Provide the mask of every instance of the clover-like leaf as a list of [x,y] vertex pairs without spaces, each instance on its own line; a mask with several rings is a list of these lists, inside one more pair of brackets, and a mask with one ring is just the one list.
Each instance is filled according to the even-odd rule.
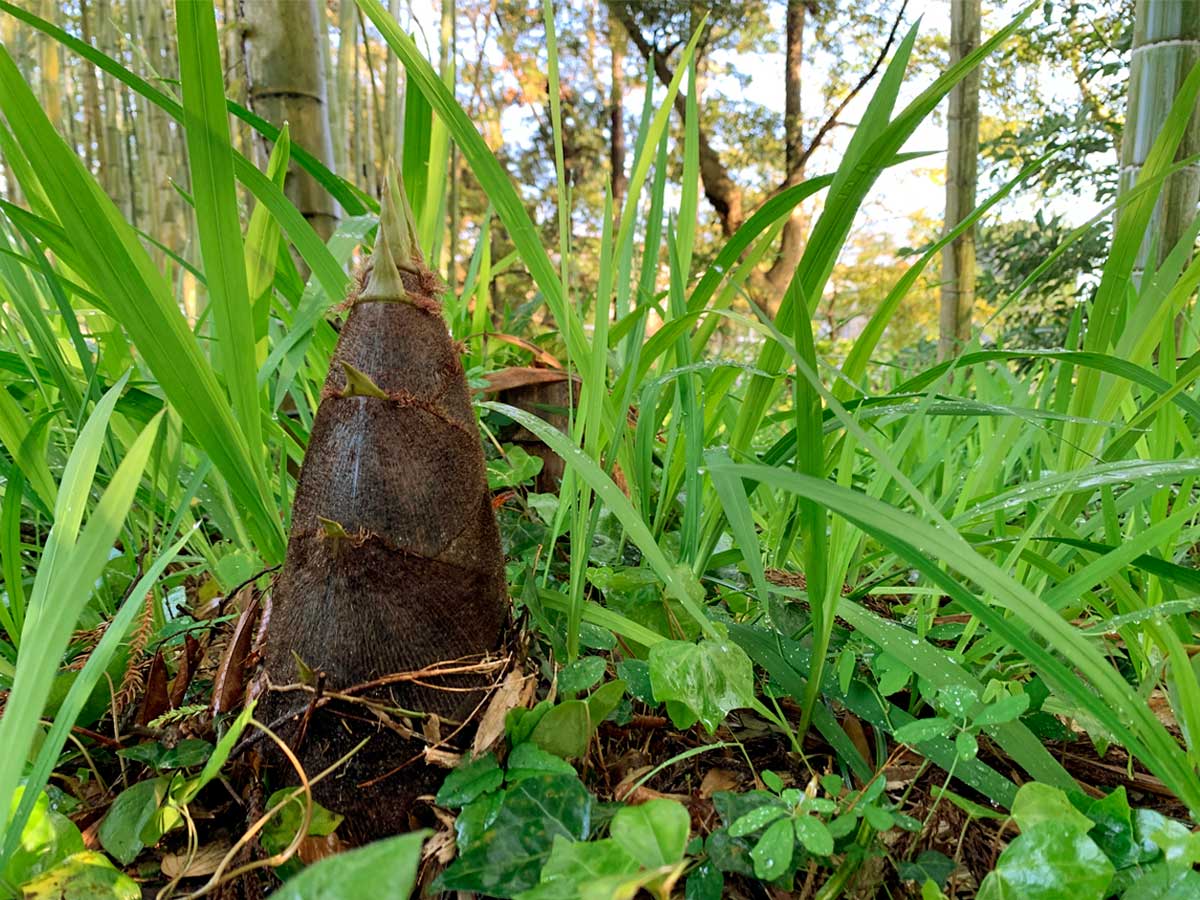
[[794,829],[797,840],[812,854],[818,856],[828,856],[832,854],[834,849],[833,838],[827,826],[820,820],[812,816],[800,816],[794,819]]
[[768,828],[751,851],[756,877],[767,882],[784,875],[792,861],[795,841],[792,821],[788,819],[780,819]]

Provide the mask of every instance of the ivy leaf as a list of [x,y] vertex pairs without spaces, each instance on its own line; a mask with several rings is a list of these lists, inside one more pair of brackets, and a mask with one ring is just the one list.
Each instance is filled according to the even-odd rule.
[[720,871],[735,873],[750,877],[754,874],[753,861],[750,857],[751,847],[747,839],[731,837],[726,828],[720,828],[712,833],[705,842],[705,849],[712,864]]
[[523,780],[508,790],[490,826],[435,882],[435,889],[445,891],[468,891],[505,898],[535,887],[557,837],[571,842],[585,840],[591,829],[593,798],[577,777],[542,775]]
[[1185,825],[1152,810],[1140,809],[1134,813],[1135,831],[1143,845],[1148,844],[1160,848],[1167,864],[1173,866],[1190,867],[1200,860],[1200,835],[1191,832]]
[[620,878],[639,871],[639,863],[611,838],[597,841],[569,841],[560,836],[555,838],[549,857],[541,871],[540,882],[536,887],[517,896],[523,899],[573,897],[582,896],[586,889],[605,879]]
[[[290,845],[302,825],[305,807],[304,793],[298,793],[264,826],[261,835],[263,847],[269,855],[278,853]],[[344,819],[342,815],[329,810],[314,801],[312,813],[307,832],[307,836],[325,836],[333,833]],[[276,790],[267,801],[266,808],[271,809],[288,795],[294,793],[297,789],[289,787]]]
[[592,731],[591,718],[587,702],[580,700],[566,700],[552,707],[540,720],[531,733],[530,740],[548,752],[566,759],[581,757],[585,754]]
[[563,694],[572,695],[589,689],[593,686],[603,677],[606,666],[605,658],[598,656],[587,656],[576,660],[563,668],[558,674],[558,688]]
[[114,867],[107,857],[97,851],[82,851],[74,854],[22,886],[22,895],[25,900],[60,900],[65,897],[74,900],[141,900],[142,894],[140,887],[129,877]]
[[1023,832],[1041,823],[1053,823],[1062,828],[1069,828],[1086,834],[1093,826],[1093,822],[1073,805],[1062,790],[1054,787],[1036,782],[1031,782],[1022,786],[1018,791],[1011,810],[1012,816]]
[[705,862],[690,872],[687,878],[685,888],[685,900],[721,900],[724,886],[724,879],[721,870],[710,860]]
[[957,867],[957,863],[941,852],[934,850],[925,850],[912,862],[901,862],[898,868],[898,873],[903,880],[910,880],[923,883],[930,880],[939,887],[943,886],[949,877]]
[[574,768],[562,758],[546,751],[531,742],[526,742],[515,747],[509,755],[505,777],[509,784],[514,784],[526,778],[542,774],[553,774],[571,776],[577,775]]
[[494,491],[504,488],[514,487],[529,481],[541,471],[544,460],[530,454],[518,445],[508,445],[505,449],[505,457],[487,460],[487,478],[489,490]]
[[830,856],[833,852],[834,847],[833,838],[829,830],[822,821],[812,816],[801,816],[794,819],[794,829],[797,840],[812,854],[816,856]]
[[414,886],[424,840],[432,833],[428,830],[422,830],[375,842],[353,850],[322,859],[285,883],[273,896],[277,900],[349,900],[353,898],[380,896],[381,886],[386,885],[387,896],[405,897],[410,895]]
[[106,851],[123,865],[129,865],[145,847],[145,838],[154,832],[153,822],[168,794],[171,782],[170,776],[161,776],[134,784],[119,794],[105,815],[98,832],[99,841]]
[[[40,791],[20,836],[20,841],[4,868],[0,870],[0,890],[4,883],[19,885],[48,870],[72,855],[84,850],[84,843],[78,827],[63,814],[51,809],[49,797],[44,791]],[[27,787],[18,785],[11,802],[11,810],[15,812]]]
[[1089,833],[1118,869],[1133,865],[1141,860],[1142,852],[1135,839],[1131,810],[1124,786],[1120,786],[1106,796],[1093,802],[1087,809],[1087,815],[1095,824]]
[[617,675],[626,682],[628,691],[630,695],[647,704],[651,705],[655,704],[651,683],[648,663],[644,660],[631,659],[623,660],[616,665]]
[[505,796],[504,790],[483,794],[463,807],[455,820],[455,832],[458,851],[460,855],[464,854],[480,841],[491,827]]
[[687,711],[693,717],[691,722],[700,721],[709,733],[713,733],[731,710],[753,705],[754,699],[753,665],[742,649],[731,641],[705,639],[696,644],[680,641],[663,641],[651,648],[649,655],[651,683],[656,700],[668,703],[668,711],[677,727],[689,727]]
[[1084,831],[1045,819],[1026,829],[1002,853],[993,872],[986,877],[977,895],[979,900],[1056,900],[1068,895],[1074,900],[1103,900],[1115,872],[1114,867],[1097,844]]
[[203,764],[213,752],[213,746],[206,741],[188,738],[181,741],[174,747],[168,748],[157,742],[150,741],[117,751],[118,755],[132,761],[145,763],[160,773],[167,770],[190,767]]
[[504,775],[493,755],[489,753],[452,771],[446,778],[435,799],[437,805],[446,808],[461,808],[483,794],[494,790],[501,785]]
[[620,679],[614,679],[595,690],[587,699],[588,709],[592,731],[599,727],[599,724],[607,718],[619,704],[625,693],[626,686],[624,681]]

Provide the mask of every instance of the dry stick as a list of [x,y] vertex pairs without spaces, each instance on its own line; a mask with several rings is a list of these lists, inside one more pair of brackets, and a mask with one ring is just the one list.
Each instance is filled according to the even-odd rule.
[[301,721],[296,742],[297,749],[303,748],[312,714],[323,696],[327,674],[323,671],[317,673],[314,695],[307,706]]
[[[484,690],[483,696],[475,707],[455,729],[450,734],[438,741],[430,743],[426,750],[443,746],[447,744],[465,729],[474,719],[500,685],[502,680],[498,680]],[[425,756],[425,750],[406,761],[383,774],[358,785],[359,789],[365,789],[380,783]]]
[[[72,729],[72,731],[68,732],[67,737],[77,748],[84,759],[93,776],[96,778],[98,784],[106,794],[109,789],[107,783],[100,773],[86,747],[74,732],[77,729]],[[48,720],[42,720],[42,724],[48,728],[52,726],[52,722]],[[94,736],[105,741],[110,740],[101,735]]]
[[[301,785],[264,814],[227,852],[210,878],[203,886],[193,893],[186,895],[185,900],[194,900],[211,892],[222,885],[250,871],[267,866],[279,866],[292,857],[307,834],[313,810],[312,787],[345,763],[367,743],[365,739],[311,780],[307,776],[300,762],[283,740],[265,725],[252,718],[250,723],[264,732],[279,748],[293,766],[301,781]],[[253,861],[224,874],[226,868],[238,854],[276,814],[301,794],[305,795],[305,810],[301,825],[291,843],[280,853],[264,859]]]
[[479,674],[493,671],[498,668],[506,667],[511,660],[510,657],[491,659],[484,659],[477,663],[457,665],[462,661],[471,657],[462,657],[457,660],[441,662],[414,671],[383,676],[377,679],[351,686],[345,690],[345,694],[355,694],[396,683],[416,681],[422,678],[463,674]]
[[[112,720],[114,736],[114,740],[120,745],[121,739],[120,726],[117,703],[116,690],[111,677],[107,671],[103,673],[110,690],[110,707],[112,715]],[[121,772],[121,782],[127,784],[127,775],[125,767],[125,758],[118,754],[117,756]]]
[[187,854],[183,866],[179,867],[177,874],[156,893],[156,900],[164,900],[181,880],[194,860],[199,848],[199,842],[194,820],[185,806],[177,809],[187,828]]

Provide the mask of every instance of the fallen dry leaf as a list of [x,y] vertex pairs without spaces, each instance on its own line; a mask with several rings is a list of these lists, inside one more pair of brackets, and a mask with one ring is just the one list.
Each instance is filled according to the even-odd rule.
[[324,858],[335,855],[351,848],[350,846],[335,833],[324,836],[306,836],[300,843],[296,852],[297,857],[306,865],[310,865]]
[[422,731],[423,735],[428,742],[432,744],[440,743],[442,739],[440,717],[432,713],[422,722]]
[[663,793],[644,786],[635,787],[638,781],[651,770],[652,766],[643,766],[629,772],[621,781],[614,790],[614,799],[629,805],[638,805],[654,799],[670,799],[685,803],[691,799],[688,795]]
[[228,852],[231,846],[228,842],[218,841],[200,848],[189,857],[188,853],[166,854],[161,859],[160,866],[162,873],[169,879],[197,877],[212,875]]
[[723,769],[715,768],[709,770],[703,778],[699,791],[700,799],[710,799],[715,792],[735,790],[739,786],[739,781],[735,773]]
[[439,864],[446,865],[453,859],[456,853],[456,839],[453,831],[442,830],[438,832],[426,842],[422,851],[422,861],[435,858]]
[[847,713],[842,720],[842,728],[865,760],[872,760],[872,754],[863,725],[859,719],[851,714]]
[[560,370],[564,367],[554,356],[540,347],[520,337],[506,333],[488,332],[485,336],[490,340],[497,340],[523,349],[531,353],[536,360],[549,367]]
[[509,710],[523,706],[522,700],[525,693],[525,676],[519,671],[515,669],[509,672],[490,700],[480,720],[472,746],[472,756],[476,757],[485,753],[503,736],[506,717]]
[[181,706],[191,682],[201,655],[201,644],[190,634],[184,634],[185,644],[183,650],[179,655],[176,675],[172,681],[169,694],[170,705],[173,709]]
[[137,723],[144,727],[170,709],[170,702],[165,661],[160,649],[153,658],[146,679],[142,703],[137,716]]
[[443,750],[433,747],[427,747],[424,751],[424,758],[427,764],[434,765],[442,768],[453,769],[458,765],[462,758],[461,754]]
[[226,713],[242,704],[244,691],[246,662],[253,646],[259,614],[258,598],[262,595],[255,594],[252,602],[247,602],[236,624],[228,646],[220,661],[213,683],[213,697],[211,707],[214,716]]
[[[563,371],[529,367],[510,367],[499,371],[488,373],[485,377],[489,384],[484,393],[494,393],[535,384],[556,383],[566,381],[569,376]],[[578,380],[576,375],[573,380]]]

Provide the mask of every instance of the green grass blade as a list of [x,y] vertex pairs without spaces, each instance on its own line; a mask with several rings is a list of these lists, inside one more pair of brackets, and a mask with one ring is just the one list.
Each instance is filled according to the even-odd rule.
[[446,126],[491,202],[566,338],[569,352],[573,358],[586,358],[587,344],[581,323],[567,306],[559,277],[541,243],[540,232],[529,216],[509,177],[437,73],[422,55],[410,36],[403,31],[378,0],[355,0],[363,14],[373,22],[389,46],[405,65],[409,84],[416,84],[427,101]]
[[43,162],[39,176],[80,264],[77,268],[109,302],[112,314],[121,322],[198,444],[210,454],[245,514],[258,550],[269,562],[283,559],[284,534],[243,432],[238,426],[214,374],[175,303],[169,287],[128,224],[51,125],[6,50],[0,47],[0,104],[19,142]]
[[718,635],[691,588],[700,589],[688,571],[672,563],[659,546],[642,516],[605,472],[555,427],[523,410],[505,404],[488,401],[478,404],[483,408],[501,412],[532,432],[552,449],[585,481],[619,520],[633,542],[642,553],[646,561],[707,636],[714,638]]
[[47,509],[54,509],[57,490],[53,477],[42,455],[32,452],[32,447],[26,440],[31,430],[31,424],[25,411],[4,386],[0,383],[0,441],[13,461]]
[[6,839],[0,851],[0,864],[10,857],[41,790],[48,781],[68,736],[84,706],[103,677],[120,644],[126,640],[136,617],[144,608],[144,603],[155,603],[154,596],[146,597],[165,570],[192,537],[190,531],[158,556],[132,588],[117,614],[108,624],[100,641],[91,652],[85,665],[73,682],[39,750],[33,766],[24,782],[26,789],[17,810],[9,821]]
[[199,244],[216,331],[216,354],[236,419],[250,448],[262,447],[259,405],[255,381],[256,371],[252,303],[247,284],[227,113],[225,105],[223,74],[214,11],[211,3],[194,0],[177,5],[176,18],[186,141]]
[[[847,519],[907,561],[1030,661],[1057,689],[1087,710],[1123,741],[1195,814],[1200,813],[1200,788],[1182,751],[1143,701],[1097,649],[1025,587],[973,550],[956,532],[927,523],[882,502],[843,487],[797,473],[759,465],[735,465],[724,467],[730,475],[762,481],[776,488],[807,496]],[[987,595],[1003,605],[1006,616],[981,600],[944,572],[925,554],[930,554],[974,583]],[[1061,662],[1059,656],[1070,660],[1070,667]]]
[[[983,696],[985,685],[945,651],[917,637],[903,626],[883,618],[852,601],[842,598],[837,603],[838,615],[882,650],[900,660],[917,675],[928,680],[936,689],[951,687],[966,687],[978,698]],[[1034,779],[1069,790],[1079,789],[1073,778],[1023,723],[1016,721],[996,727],[995,737],[1004,750]]]
[[[93,455],[98,455],[103,429],[111,412],[111,404],[89,420],[99,422],[100,433],[89,432],[76,448],[85,458],[79,460],[72,454],[74,478],[60,485],[63,532],[56,534],[60,524],[56,521],[50,538],[63,549],[51,559],[43,558],[36,579],[22,642],[39,648],[39,652],[19,654],[10,697],[0,721],[0,745],[7,749],[0,761],[0,809],[10,810],[12,797],[24,767],[56,671],[79,616],[94,591],[95,582],[106,565],[131,506],[149,455],[157,436],[159,419],[154,420],[135,440],[92,513],[77,542],[71,540],[75,508],[82,509],[92,484],[80,482]],[[115,388],[105,399],[115,401]]]

